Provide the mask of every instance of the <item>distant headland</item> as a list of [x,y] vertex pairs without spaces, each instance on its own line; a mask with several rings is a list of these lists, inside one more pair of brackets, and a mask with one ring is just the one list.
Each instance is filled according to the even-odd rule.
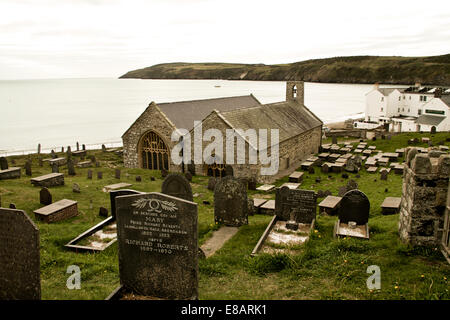
[[287,64],[268,65],[262,64],[207,63],[186,63],[182,62],[159,64],[141,69],[130,71],[119,78],[158,79],[209,79],[277,81],[300,80],[311,82],[338,83],[359,83],[408,84],[415,83],[450,86],[450,54],[445,55],[420,57],[382,56],[353,56],[318,59],[309,60]]

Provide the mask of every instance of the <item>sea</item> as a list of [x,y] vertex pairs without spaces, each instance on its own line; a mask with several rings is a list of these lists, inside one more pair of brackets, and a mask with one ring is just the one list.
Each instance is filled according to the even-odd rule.
[[[235,96],[252,94],[263,104],[285,100],[285,81],[243,81],[221,80],[173,80],[94,78],[78,79],[16,80],[0,80],[0,156],[35,153],[39,143],[43,152],[60,151],[62,147],[71,146],[73,151],[76,143],[85,144],[87,149],[97,149],[103,144],[107,147],[120,147],[122,143],[121,136],[152,101],[158,103]],[[326,124],[364,116],[365,102],[365,95],[373,89],[373,85],[359,84],[334,84],[305,82],[305,105]]]

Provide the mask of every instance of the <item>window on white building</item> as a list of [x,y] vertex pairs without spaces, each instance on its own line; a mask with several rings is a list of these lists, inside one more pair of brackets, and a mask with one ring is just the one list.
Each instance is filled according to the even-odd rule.
[[383,112],[383,107],[381,107],[381,112]]
[[398,112],[400,112],[400,108],[398,108]]
[[381,97],[381,102],[385,101],[384,100],[384,97]]
[[400,95],[398,100],[401,101],[401,97]]
[[423,101],[427,101],[427,97],[425,95],[423,98]]
[[418,111],[418,115],[421,115],[422,114],[422,110],[420,108]]

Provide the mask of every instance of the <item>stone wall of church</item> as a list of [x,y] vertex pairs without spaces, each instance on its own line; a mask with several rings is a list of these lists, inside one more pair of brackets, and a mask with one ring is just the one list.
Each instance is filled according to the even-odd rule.
[[[170,150],[174,147],[175,143],[171,141],[171,136],[174,128],[164,115],[152,104],[150,104],[146,111],[141,115],[127,132],[122,136],[123,144],[123,148],[124,166],[128,168],[140,168],[138,146],[141,138],[144,134],[150,131],[154,131],[163,139]],[[170,156],[169,157],[170,166],[168,170],[176,172],[181,171],[181,167],[172,163]]]

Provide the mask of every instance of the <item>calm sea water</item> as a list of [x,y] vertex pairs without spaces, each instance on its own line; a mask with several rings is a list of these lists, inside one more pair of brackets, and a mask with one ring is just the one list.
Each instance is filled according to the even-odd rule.
[[[0,81],[0,154],[7,154],[35,152],[39,142],[45,152],[53,148],[60,150],[61,146],[75,145],[77,141],[81,144],[86,144],[87,149],[97,147],[103,143],[109,146],[121,146],[121,136],[134,121],[145,109],[152,100],[158,103],[252,94],[263,104],[285,100],[285,82],[206,80],[149,80],[127,79],[91,79],[25,80]],[[365,94],[372,89],[371,85],[305,83],[305,105],[326,123],[344,120],[350,117],[362,116],[365,106]]]

